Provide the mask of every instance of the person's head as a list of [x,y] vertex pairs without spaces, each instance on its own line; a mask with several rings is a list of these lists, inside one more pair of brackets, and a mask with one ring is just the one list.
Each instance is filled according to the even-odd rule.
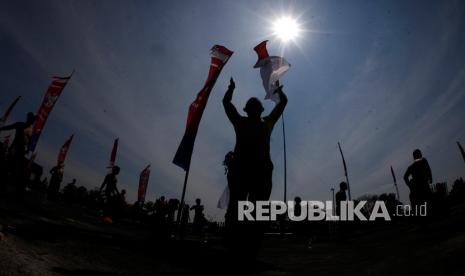
[[30,112],[28,113],[27,114],[27,118],[26,120],[28,124],[32,124],[36,119],[36,115],[33,114],[35,113]]
[[260,118],[261,114],[264,110],[264,109],[261,102],[255,97],[251,97],[247,102],[243,110],[247,113],[248,117],[253,118]]
[[118,175],[120,171],[120,167],[119,166],[116,166],[112,167],[112,174],[117,175]]
[[418,159],[422,158],[422,154],[420,150],[419,149],[415,149],[413,152],[413,157],[415,160]]
[[126,190],[124,189],[122,189],[121,192],[122,195],[125,195],[126,194]]
[[197,205],[200,205],[201,201],[200,197],[199,199],[198,197],[195,201]]
[[57,165],[59,168],[63,168],[64,167],[64,163],[65,162],[61,161],[57,163],[59,164]]
[[72,181],[72,183],[76,183],[76,179],[74,178]]
[[339,186],[340,186],[340,190],[345,191],[347,190],[347,183],[343,181],[344,182],[341,182]]
[[294,200],[296,203],[300,203],[301,202],[301,198],[297,196],[297,197],[294,198]]
[[161,201],[165,201],[165,197],[163,196],[161,196],[160,199]]

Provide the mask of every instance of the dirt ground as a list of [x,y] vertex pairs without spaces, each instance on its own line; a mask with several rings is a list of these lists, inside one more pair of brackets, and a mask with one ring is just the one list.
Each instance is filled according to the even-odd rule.
[[[0,275],[208,275],[223,275],[229,272],[227,262],[228,254],[220,238],[209,236],[206,242],[192,236],[183,241],[172,240],[166,241],[158,240],[145,226],[129,223],[116,223],[112,225],[104,225],[95,214],[83,209],[58,205],[28,206],[24,207],[0,205],[0,223],[3,227],[7,237],[0,243]],[[465,206],[459,206],[452,209],[448,217],[434,220],[425,227],[420,227],[404,223],[399,223],[355,233],[343,241],[327,240],[310,240],[290,235],[267,235],[256,267],[253,272],[254,275],[335,275],[339,274],[352,275],[465,275]]]

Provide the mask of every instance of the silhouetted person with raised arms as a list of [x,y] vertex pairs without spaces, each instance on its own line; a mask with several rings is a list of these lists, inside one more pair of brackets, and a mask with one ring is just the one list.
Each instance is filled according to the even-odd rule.
[[47,191],[47,199],[51,201],[56,201],[58,200],[62,179],[63,181],[64,166],[63,162],[60,162],[57,166],[53,167],[50,171],[51,176],[49,184]]
[[9,149],[8,156],[8,162],[10,167],[10,171],[12,175],[12,181],[16,187],[19,197],[21,197],[24,191],[25,187],[26,170],[27,162],[24,157],[28,150],[28,146],[31,138],[33,129],[33,125],[37,117],[31,112],[29,112],[25,122],[17,122],[6,126],[0,127],[0,131],[9,130],[15,130],[15,136],[13,141]]
[[343,201],[347,201],[347,197],[346,192],[348,188],[346,182],[341,182],[339,186],[340,186],[340,188],[338,192],[337,192],[335,196],[336,204],[336,215],[339,216],[340,216],[341,212],[341,202]]
[[[241,246],[249,247],[244,249],[248,255],[246,258],[252,258],[245,261],[252,261],[256,254],[263,234],[261,227],[255,224],[251,227],[243,228],[242,223],[238,223],[237,207],[239,201],[247,200],[252,202],[269,200],[272,188],[272,177],[273,165],[270,155],[270,138],[275,124],[279,119],[283,112],[287,103],[287,98],[282,89],[282,85],[277,88],[275,92],[279,95],[280,100],[268,116],[263,117],[261,116],[264,109],[260,101],[256,98],[250,98],[247,102],[243,110],[247,113],[247,116],[241,116],[231,102],[235,86],[234,80],[231,78],[228,89],[223,99],[224,108],[227,116],[234,128],[236,136],[236,144],[234,150],[234,157],[232,166],[234,169],[234,176],[228,176],[230,192],[230,199],[226,219],[226,226],[229,237],[232,238],[231,244],[235,250],[241,250]],[[235,252],[234,256],[238,258],[239,252]]]
[[431,196],[430,183],[432,183],[432,173],[429,165],[427,160],[423,157],[421,152],[418,148],[413,151],[413,156],[414,162],[409,166],[404,175],[404,180],[410,190],[410,200],[412,207],[418,206],[423,204],[429,201]]

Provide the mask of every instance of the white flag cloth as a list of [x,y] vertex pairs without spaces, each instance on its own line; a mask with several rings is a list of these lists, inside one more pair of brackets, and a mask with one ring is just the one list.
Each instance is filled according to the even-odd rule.
[[265,99],[270,99],[277,103],[279,100],[279,96],[273,92],[279,87],[275,84],[289,69],[291,65],[283,58],[278,56],[269,56],[266,47],[266,42],[268,41],[263,41],[254,48],[258,56],[258,60],[254,66],[254,68],[260,68],[260,73],[266,94]]
[[228,205],[229,205],[230,195],[229,187],[227,185],[226,187],[218,201],[217,206],[217,208],[223,209],[227,209]]

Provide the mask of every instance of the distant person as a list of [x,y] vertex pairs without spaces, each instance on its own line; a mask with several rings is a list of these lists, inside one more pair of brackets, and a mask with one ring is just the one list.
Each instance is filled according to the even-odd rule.
[[31,112],[29,112],[25,122],[17,122],[6,126],[0,127],[0,131],[9,130],[15,130],[15,136],[10,148],[10,158],[14,158],[14,162],[18,158],[22,159],[27,152],[29,143],[32,135],[32,128],[35,121],[37,117]]
[[404,175],[404,180],[406,184],[410,190],[410,201],[413,209],[417,206],[425,204],[426,202],[430,200],[431,194],[430,184],[432,183],[432,173],[429,165],[427,160],[423,157],[421,152],[418,148],[413,151],[413,156],[414,162],[409,166]]
[[63,180],[64,166],[63,162],[60,162],[57,166],[53,167],[50,171],[51,176],[49,184],[47,191],[47,199],[51,201],[57,201],[59,197],[59,193],[62,180]]
[[117,175],[118,175],[120,171],[120,167],[115,165],[112,169],[111,173],[110,173],[106,175],[102,184],[100,188],[100,194],[103,191],[107,201],[118,196],[119,196],[119,192],[117,188]]
[[195,200],[196,204],[190,208],[190,210],[194,210],[193,228],[193,232],[199,234],[201,233],[205,220],[204,213],[203,215],[204,207],[205,206],[201,205],[201,199],[198,198]]
[[120,193],[117,187],[117,176],[120,171],[120,166],[113,166],[111,172],[105,176],[104,180],[100,188],[100,194],[102,194],[102,190],[105,197],[104,202],[104,219],[108,217],[110,219],[117,214],[119,205]]
[[15,130],[15,136],[13,141],[9,149],[8,156],[8,161],[9,169],[11,173],[11,182],[15,185],[18,197],[22,197],[25,189],[27,173],[27,166],[28,162],[25,158],[33,131],[33,125],[37,117],[31,112],[29,112],[25,122],[17,122],[6,126],[0,127],[0,131],[9,130]]
[[341,202],[343,201],[347,201],[347,197],[346,192],[348,188],[347,183],[345,182],[341,182],[339,186],[340,188],[338,192],[337,192],[335,196],[336,204],[336,215],[339,216],[340,216],[341,212]]
[[296,196],[294,199],[294,216],[300,216],[302,211],[301,203],[302,201],[300,197]]
[[256,98],[250,98],[247,102],[244,111],[248,114],[245,117],[240,115],[232,103],[232,98],[235,87],[235,81],[231,78],[228,89],[223,99],[223,103],[226,114],[233,126],[236,134],[236,144],[234,150],[234,157],[232,165],[234,168],[234,175],[231,179],[233,183],[229,183],[230,191],[230,202],[228,209],[229,219],[237,220],[237,205],[239,200],[247,200],[251,201],[268,200],[270,196],[272,187],[272,177],[273,165],[270,155],[270,139],[273,128],[275,124],[279,119],[287,103],[287,98],[283,92],[281,86],[274,92],[279,95],[280,101],[274,108],[269,115],[262,118],[261,115],[264,109],[260,101]]

